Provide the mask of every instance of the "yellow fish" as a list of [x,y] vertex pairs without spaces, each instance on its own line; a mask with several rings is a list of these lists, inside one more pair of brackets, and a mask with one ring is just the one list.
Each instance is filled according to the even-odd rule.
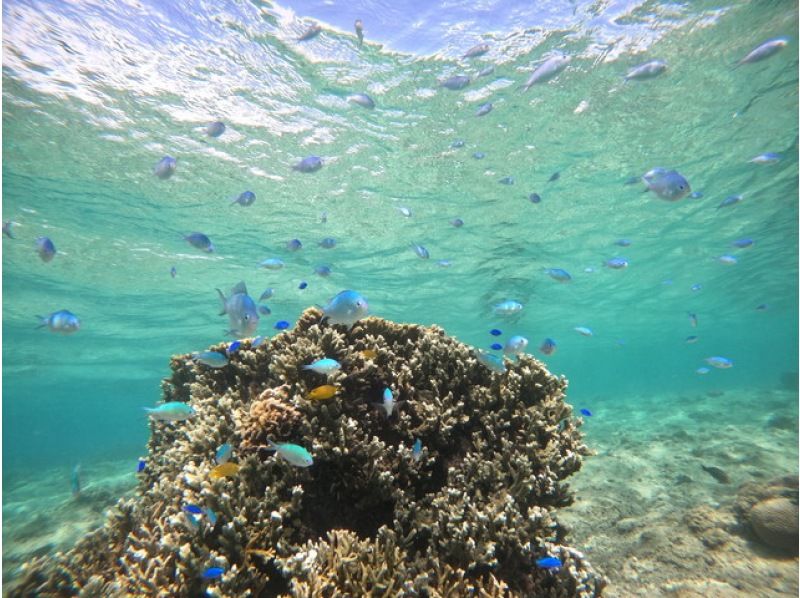
[[368,349],[360,351],[361,355],[366,359],[370,359],[374,360],[378,355],[377,351],[376,351],[372,349]]
[[211,470],[209,476],[212,479],[219,479],[225,477],[231,477],[237,474],[240,467],[237,463],[227,462],[222,464],[218,465]]
[[307,398],[313,400],[322,400],[329,399],[336,395],[339,389],[338,386],[326,384],[327,385],[322,385],[315,388],[310,391]]

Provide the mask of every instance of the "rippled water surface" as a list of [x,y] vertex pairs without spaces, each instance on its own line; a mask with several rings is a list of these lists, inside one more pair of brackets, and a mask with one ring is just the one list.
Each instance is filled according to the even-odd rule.
[[[260,333],[349,287],[365,294],[374,315],[400,321],[438,324],[465,342],[488,349],[491,327],[530,338],[529,349],[570,380],[569,398],[608,418],[636,406],[635,395],[794,386],[797,368],[798,182],[797,6],[788,2],[443,2],[413,7],[391,2],[161,2],[157,1],[69,2],[17,0],[3,3],[3,220],[14,221],[14,238],[3,237],[3,467],[6,481],[38,469],[109,458],[136,460],[148,435],[141,407],[154,404],[171,355],[201,349],[223,338],[227,319],[219,316],[216,292],[244,280],[253,296],[275,288]],[[658,166],[677,169],[702,196],[669,203],[626,181]],[[542,59],[560,51],[573,57],[568,67],[553,80],[524,92],[519,89]],[[36,328],[36,316],[67,308],[83,321],[79,333],[61,337]],[[788,47],[765,61],[732,68],[754,46],[775,36],[789,36]],[[629,68],[656,57],[669,63],[666,73],[652,80],[623,82]],[[204,231],[217,247],[211,255],[192,248],[181,237],[193,231]],[[51,263],[40,261],[33,242],[39,236],[50,236],[59,251]],[[165,154],[177,158],[177,172],[166,181],[153,176],[153,167]],[[507,298],[526,306],[516,318],[498,318],[490,307]],[[697,375],[706,357],[719,355],[734,360],[734,368]],[[297,173],[290,167],[307,155],[321,155],[325,166],[314,174]],[[439,82],[458,73],[473,78],[462,90],[446,90]],[[352,93],[369,93],[377,106],[371,111],[347,100]],[[781,162],[761,166],[748,160],[767,151],[782,153]],[[219,118],[228,128],[219,139],[205,136],[205,125]],[[536,349],[546,336],[558,342],[556,354],[544,358]],[[280,257],[287,265],[274,273],[257,267],[267,257]],[[246,189],[258,197],[249,208],[229,203]],[[477,43],[489,44],[488,54],[467,60],[460,57]],[[563,284],[545,274],[547,268],[565,268],[573,279]],[[622,271],[603,267],[611,257],[625,257],[631,265]],[[305,43],[296,40],[315,21],[323,33]],[[363,18],[366,39],[360,48],[351,23]],[[731,246],[744,236],[756,241],[748,250]],[[427,247],[430,259],[417,258],[411,244]],[[291,254],[284,245],[297,237],[304,248]],[[738,193],[742,202],[717,209],[725,198]],[[317,245],[324,236],[338,240],[333,250]],[[490,114],[475,117],[479,105],[493,102]],[[333,270],[325,279],[313,273],[323,263]],[[580,336],[575,326],[591,327],[594,337]],[[735,266],[718,261],[724,253],[737,257]]]

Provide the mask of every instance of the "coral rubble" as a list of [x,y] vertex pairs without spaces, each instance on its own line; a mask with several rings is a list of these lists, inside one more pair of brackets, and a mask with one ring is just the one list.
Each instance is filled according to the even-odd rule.
[[[294,328],[253,349],[245,340],[224,368],[212,369],[193,363],[189,355],[172,358],[172,376],[163,383],[164,401],[189,401],[198,416],[182,423],[153,422],[147,467],[140,475],[139,496],[119,501],[104,525],[67,553],[28,562],[10,596],[100,595],[219,596],[599,596],[605,583],[579,552],[563,544],[566,533],[555,518],[556,510],[574,500],[565,479],[580,468],[582,457],[588,453],[564,396],[566,380],[552,376],[539,361],[525,355],[498,374],[479,363],[475,351],[433,327],[402,325],[375,318],[362,319],[352,329],[324,324],[320,310],[308,309]],[[298,469],[265,449],[269,440],[299,444],[313,453],[313,466]],[[210,479],[216,446],[230,442],[240,469],[233,477]],[[342,369],[328,377],[301,368],[322,356],[339,360]],[[326,383],[339,385],[339,392],[328,400],[307,400],[309,390]],[[400,402],[391,417],[376,406],[387,387]],[[537,558],[556,556],[564,565],[556,569],[536,568]],[[216,516],[189,516],[182,508],[191,503]],[[203,574],[210,566],[225,569],[220,578],[206,579]],[[411,451],[416,438],[421,441],[422,452]]]

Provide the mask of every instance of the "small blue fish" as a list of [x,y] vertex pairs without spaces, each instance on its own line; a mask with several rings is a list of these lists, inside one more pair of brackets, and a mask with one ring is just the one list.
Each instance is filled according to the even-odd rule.
[[733,361],[727,358],[719,356],[713,356],[705,359],[706,363],[716,368],[721,369],[728,369],[733,367]]
[[560,282],[567,282],[571,281],[572,277],[568,272],[562,269],[558,268],[549,268],[544,271],[552,278]]
[[493,350],[498,351],[496,350],[501,350],[503,347],[503,345],[499,343],[494,343],[489,347]]
[[703,197],[703,193],[700,191],[694,191],[689,194],[689,198],[694,199],[698,199]]
[[199,232],[194,232],[183,237],[189,244],[198,249],[210,253],[215,251],[215,247],[207,235]]
[[561,560],[555,557],[544,557],[536,560],[536,566],[542,569],[548,570],[553,569],[557,569],[563,566]]
[[296,252],[302,248],[302,244],[300,240],[295,238],[296,239],[292,239],[286,243],[286,249],[291,252]]
[[241,345],[241,340],[237,340],[230,343],[226,350],[227,355],[229,356],[236,352],[240,347]]
[[196,505],[186,505],[182,508],[185,512],[193,514],[198,515],[203,513],[203,509],[200,507]]
[[81,325],[79,318],[67,310],[60,310],[50,314],[46,317],[40,316],[36,316],[40,322],[38,328],[46,327],[52,332],[62,334],[70,334],[79,330]]
[[175,421],[182,421],[194,417],[196,413],[194,409],[189,405],[183,402],[168,402],[153,408],[143,408],[153,420],[174,422]]
[[750,52],[737,63],[736,67],[746,64],[754,63],[765,59],[775,54],[787,45],[790,39],[783,37],[768,40],[764,42]]
[[289,322],[284,320],[280,320],[274,324],[274,328],[277,330],[284,330],[290,327],[290,323]]
[[569,55],[558,54],[550,57],[536,68],[526,82],[522,87],[522,91],[528,91],[532,85],[546,82],[554,77],[564,69],[572,59]]
[[470,77],[463,75],[456,75],[439,82],[441,86],[451,90],[458,90],[462,89],[467,86],[470,82]]
[[464,223],[463,219],[459,218],[455,218],[450,221],[450,223],[453,227],[457,228],[461,228],[464,224]]
[[210,137],[217,138],[221,136],[226,130],[226,126],[223,122],[219,121],[214,121],[206,126],[205,133]]
[[341,366],[339,362],[330,358],[324,358],[316,361],[311,364],[302,366],[302,369],[306,370],[310,370],[320,374],[329,375],[339,370]]
[[477,151],[472,154],[473,159],[480,160],[485,159],[486,155],[485,153],[480,151]]
[[691,291],[696,292],[700,291],[702,288],[702,284],[698,283],[696,283],[691,286]]
[[515,181],[514,177],[510,176],[506,176],[498,180],[499,184],[510,185],[514,185]]
[[626,247],[630,246],[632,242],[630,240],[626,239],[619,239],[614,243],[617,245],[621,247]]
[[692,344],[696,343],[699,339],[699,337],[695,335],[691,335],[693,336],[688,336],[684,341],[688,344]]
[[579,326],[574,328],[575,331],[584,336],[590,337],[593,336],[593,331],[589,328],[587,327]]
[[284,261],[279,258],[267,258],[259,263],[260,267],[270,270],[278,270],[284,267],[285,264]]
[[478,351],[477,356],[477,360],[483,365],[492,371],[501,374],[506,372],[506,367],[501,356],[482,351]]
[[741,195],[732,195],[725,198],[716,208],[719,209],[724,207],[728,207],[736,204],[743,200],[743,196]]
[[771,152],[767,152],[754,157],[748,162],[758,164],[773,164],[779,162],[783,157],[782,155],[777,153]]
[[351,103],[356,104],[365,108],[370,109],[374,109],[375,103],[373,99],[368,95],[364,93],[359,93],[348,96],[347,100]]
[[193,353],[191,355],[194,362],[213,368],[221,368],[228,365],[228,359],[226,355],[222,353],[214,351],[206,351]]
[[737,240],[732,243],[732,246],[739,248],[746,248],[753,247],[754,243],[753,239],[747,238],[743,238]]
[[276,455],[280,456],[292,465],[298,467],[310,467],[313,463],[313,458],[309,451],[302,446],[290,443],[276,443],[268,439],[269,446],[264,448],[268,450],[272,450],[276,451]]
[[629,264],[627,260],[623,258],[615,257],[610,259],[605,262],[605,266],[612,269],[622,269],[627,268]]
[[314,273],[322,277],[328,277],[332,272],[331,267],[327,265],[319,265],[314,268]]
[[274,293],[274,288],[268,288],[260,295],[259,300],[259,302],[266,300],[272,297]]
[[298,289],[303,290],[307,288],[308,287],[308,283],[305,281],[301,281],[298,285]]
[[556,171],[558,172],[554,172],[549,178],[547,182],[552,182],[557,181],[560,177],[560,172]]
[[37,251],[41,260],[46,263],[51,262],[56,253],[56,249],[51,239],[47,237],[40,237],[36,239],[35,243],[37,247]]
[[247,207],[253,204],[256,199],[256,195],[251,191],[244,191],[237,197],[231,202],[231,205],[238,204],[244,207]]
[[331,299],[323,309],[325,319],[330,325],[341,324],[351,327],[359,320],[364,318],[368,315],[369,307],[365,298],[356,291],[348,290],[344,290]]
[[453,264],[450,260],[446,260],[442,259],[444,260],[439,260],[436,262],[438,266],[443,267],[449,267]]
[[539,349],[544,355],[551,355],[555,352],[557,348],[557,344],[553,339],[549,338],[545,338],[545,339],[540,346]]
[[262,336],[258,336],[253,339],[251,346],[252,349],[254,349],[261,345],[266,339],[266,337]]
[[488,102],[481,105],[478,109],[475,114],[476,117],[480,117],[485,115],[492,111],[493,107],[493,103]]
[[537,204],[541,202],[541,196],[537,193],[531,193],[528,198],[530,202]]
[[164,156],[156,165],[154,168],[154,175],[163,180],[170,178],[174,173],[177,167],[177,160],[170,156]]
[[659,198],[669,201],[677,201],[689,194],[691,190],[689,183],[681,174],[674,170],[669,170],[659,167],[655,167],[643,175],[642,179],[649,191],[653,191]]
[[146,465],[146,461],[143,459],[139,459],[137,463],[136,473],[140,473],[145,470]]
[[272,313],[270,308],[268,306],[264,305],[259,305],[258,310],[258,312],[262,315],[269,315]]
[[759,304],[755,309],[759,311],[765,311],[769,308],[768,304]]
[[170,270],[170,274],[173,279],[177,276],[177,271],[175,266],[172,266]]
[[489,51],[490,47],[488,44],[482,43],[484,44],[479,44],[472,47],[461,57],[465,59],[468,58],[472,58],[481,56],[485,54]]
[[213,527],[216,525],[218,518],[215,512],[210,507],[205,509],[205,514],[207,518],[209,524]]
[[387,417],[391,417],[397,404],[395,400],[392,392],[390,388],[386,387],[383,392],[383,399],[381,403],[376,403],[375,405],[380,408],[383,409]]
[[323,165],[323,162],[321,158],[317,156],[308,156],[292,166],[293,170],[304,173],[312,173],[321,169]]
[[652,60],[637,66],[628,71],[625,77],[625,81],[634,80],[641,80],[653,78],[663,73],[667,68],[667,63],[662,60]]
[[519,355],[523,353],[528,344],[528,339],[519,335],[515,335],[508,339],[503,349],[504,354],[509,355]]
[[217,448],[215,455],[215,460],[218,465],[228,462],[231,458],[233,449],[231,443],[225,443]]
[[460,139],[457,139],[452,142],[450,146],[451,148],[456,149],[464,147],[465,143],[465,141]]
[[491,328],[490,333],[492,336],[498,336],[502,335],[502,331],[498,329],[492,329]]
[[202,574],[202,578],[207,580],[220,578],[224,573],[224,569],[220,567],[208,567]]
[[493,306],[493,310],[496,314],[503,315],[511,315],[519,312],[523,309],[523,305],[517,301],[511,300],[507,300]]
[[700,375],[704,375],[709,373],[710,369],[706,367],[701,367],[697,369],[694,372]]
[[591,417],[593,415],[591,411],[588,409],[583,408],[579,410],[581,414],[587,417]]
[[693,328],[696,328],[698,324],[698,318],[696,314],[689,312],[687,312],[688,316],[689,316],[690,324]]
[[726,265],[734,265],[738,263],[737,257],[729,255],[725,254],[727,255],[722,255],[717,258],[718,261]]
[[318,245],[322,248],[327,249],[331,249],[335,247],[336,245],[336,241],[335,239],[330,237],[326,237],[321,240]]
[[414,443],[412,447],[412,457],[415,461],[419,461],[421,457],[422,453],[422,444],[421,439],[417,438]]
[[417,256],[422,259],[428,259],[430,256],[428,250],[424,246],[417,244],[411,243],[411,247]]

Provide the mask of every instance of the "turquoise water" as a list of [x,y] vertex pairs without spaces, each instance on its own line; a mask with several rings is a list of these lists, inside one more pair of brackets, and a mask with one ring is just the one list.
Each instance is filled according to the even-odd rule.
[[[797,369],[798,313],[797,5],[785,2],[601,3],[497,3],[487,10],[464,3],[419,12],[365,2],[342,8],[333,3],[191,3],[166,10],[158,2],[69,4],[15,1],[3,5],[3,219],[18,223],[3,241],[3,479],[12,482],[40,469],[115,459],[135,465],[149,433],[141,408],[156,403],[171,354],[200,350],[223,339],[227,318],[219,316],[215,287],[226,291],[242,279],[253,296],[276,289],[258,333],[275,335],[274,324],[351,287],[367,296],[372,314],[397,321],[435,323],[465,342],[488,349],[491,327],[530,338],[529,350],[570,381],[569,399],[607,417],[636,408],[636,395],[781,388]],[[667,203],[625,181],[656,166],[678,169],[703,196]],[[518,91],[540,58],[555,49],[574,56],[568,68],[549,83]],[[62,337],[37,328],[34,318],[67,308],[83,321],[79,333]],[[731,68],[762,40],[791,35],[788,47],[763,62]],[[622,83],[627,69],[654,57],[668,61],[668,72],[652,80]],[[455,92],[439,87],[438,80],[461,73],[473,75],[491,63],[496,71]],[[218,251],[202,254],[181,239],[193,230],[208,233]],[[493,316],[491,305],[512,298],[526,305],[516,319]],[[152,168],[166,153],[178,159],[177,173],[166,181],[153,176]],[[291,171],[292,164],[311,154],[322,156],[325,166],[313,175]],[[697,375],[704,359],[717,354],[734,360],[734,368]],[[46,234],[59,250],[50,264],[38,259],[33,240]],[[328,23],[319,38],[295,42],[311,20]],[[354,92],[370,93],[377,107],[370,111],[345,100]],[[458,57],[479,41],[491,44],[488,55],[464,61]],[[784,154],[778,164],[753,165],[749,159],[768,150]],[[365,22],[366,44],[359,50],[350,27],[359,15]],[[204,136],[203,127],[218,118],[229,127],[219,139]],[[573,281],[562,285],[543,273],[547,267],[570,271]],[[558,352],[545,358],[536,349],[546,336],[557,340]],[[228,203],[245,189],[258,196],[250,208]],[[278,273],[257,268],[269,256],[287,262]],[[630,260],[626,270],[603,268],[604,261],[619,255]],[[717,210],[720,201],[743,193],[743,202]],[[749,250],[730,247],[743,236],[756,240]],[[422,261],[409,246],[423,244],[432,257]],[[495,110],[479,119],[473,113],[488,100]],[[333,267],[330,278],[313,274],[320,263]],[[338,240],[334,250],[316,246],[328,235]],[[295,237],[304,248],[291,254],[284,244]],[[732,267],[715,259],[725,253],[739,258]],[[576,325],[593,328],[590,339],[574,332]],[[698,328],[690,327],[688,313],[698,314]],[[513,175],[515,185],[497,183]]]

